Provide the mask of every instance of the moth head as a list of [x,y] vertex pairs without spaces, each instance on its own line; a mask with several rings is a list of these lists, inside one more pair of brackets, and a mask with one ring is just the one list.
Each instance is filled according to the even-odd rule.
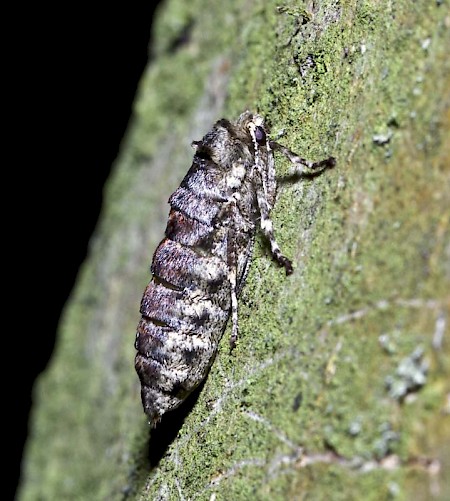
[[267,138],[265,130],[262,126],[261,126],[256,125],[254,131],[254,137],[255,141],[261,146],[265,146]]
[[257,157],[260,147],[264,147],[268,149],[268,139],[266,130],[264,124],[264,119],[259,115],[256,114],[251,116],[247,124],[248,129],[252,140],[255,152],[255,157]]

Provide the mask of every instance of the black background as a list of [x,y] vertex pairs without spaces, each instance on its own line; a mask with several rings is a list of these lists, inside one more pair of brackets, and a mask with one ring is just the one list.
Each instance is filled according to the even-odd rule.
[[101,208],[103,186],[116,157],[131,114],[136,88],[149,57],[149,47],[152,18],[157,2],[126,3],[108,5],[107,10],[93,10],[91,6],[82,7],[78,4],[70,9],[18,13],[16,29],[12,29],[9,41],[11,64],[4,77],[12,87],[5,106],[11,111],[6,144],[9,159],[3,169],[4,219],[6,234],[4,273],[8,276],[3,288],[7,298],[4,359],[7,369],[5,416],[12,418],[4,427],[9,452],[6,456],[13,472],[6,479],[11,482],[12,499],[19,479],[21,458],[28,431],[28,416],[32,403],[32,387],[36,378],[45,368],[51,356],[60,315],[75,282],[79,267],[85,258],[89,239],[96,225]]

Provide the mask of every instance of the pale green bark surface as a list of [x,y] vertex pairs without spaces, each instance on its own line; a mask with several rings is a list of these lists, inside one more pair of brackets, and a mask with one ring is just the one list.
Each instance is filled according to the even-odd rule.
[[[53,361],[36,386],[31,435],[26,450],[20,500],[210,499],[225,500],[308,499],[319,500],[450,499],[450,341],[449,337],[450,267],[450,57],[450,16],[447,2],[425,0],[313,2],[171,0],[161,7],[155,28],[155,58],[143,77],[132,124],[107,187],[104,209],[85,263],[63,317]],[[222,116],[233,119],[246,108],[260,112],[269,121],[274,136],[283,131],[282,142],[310,160],[335,155],[338,166],[317,178],[281,184],[273,216],[278,242],[296,266],[290,278],[272,261],[262,238],[258,240],[247,285],[241,297],[239,317],[241,337],[233,354],[229,355],[227,329],[210,374],[196,404],[157,467],[150,471],[146,458],[149,432],[140,401],[138,380],[133,368],[135,330],[141,294],[150,277],[148,267],[154,249],[162,236],[168,211],[167,199],[189,168],[192,155],[190,140],[198,139]],[[187,42],[172,50],[173,42],[189,25]],[[277,163],[279,175],[287,175],[289,163],[280,157]]]

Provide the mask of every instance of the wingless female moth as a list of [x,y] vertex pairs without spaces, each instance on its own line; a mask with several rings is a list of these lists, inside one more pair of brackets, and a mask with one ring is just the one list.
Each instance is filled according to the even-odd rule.
[[275,238],[270,213],[274,205],[276,194],[274,151],[282,152],[295,166],[294,175],[313,174],[336,164],[333,157],[317,162],[307,161],[277,142],[270,140],[262,117],[245,110],[236,122],[220,119],[201,140],[191,143],[195,150],[192,165],[179,187],[169,198],[170,211],[164,238],[155,251],[151,267],[152,278],[144,292],[140,309],[142,317],[137,328],[135,347],[137,351],[135,366],[141,382],[142,404],[153,428],[165,413],[178,407],[205,378],[213,362],[228,319],[232,318],[231,349],[235,346],[238,336],[238,297],[243,287],[250,265],[256,230],[260,228],[269,242],[273,257],[290,275],[293,270],[291,261],[282,254]]

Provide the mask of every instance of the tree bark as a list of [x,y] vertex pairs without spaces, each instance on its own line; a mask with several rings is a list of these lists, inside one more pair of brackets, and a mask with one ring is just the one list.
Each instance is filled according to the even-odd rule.
[[[161,7],[155,27],[153,58],[142,80],[133,121],[108,185],[101,221],[60,326],[57,348],[49,368],[36,385],[31,437],[27,447],[19,499],[355,499],[450,499],[450,387],[449,312],[450,294],[450,113],[449,16],[445,1],[339,2],[232,2],[170,0]],[[276,164],[281,181],[273,215],[275,231],[282,250],[294,261],[295,271],[288,278],[272,259],[263,237],[258,237],[250,273],[239,303],[240,339],[231,355],[228,348],[229,326],[223,336],[217,358],[204,385],[180,410],[170,414],[151,435],[140,401],[138,379],[134,369],[134,337],[141,295],[150,278],[148,267],[155,247],[162,238],[168,212],[167,200],[191,165],[190,141],[199,139],[221,116],[234,119],[247,108],[263,114],[280,142],[312,161],[334,155],[338,165],[318,177],[289,182],[289,163],[280,156]]]

